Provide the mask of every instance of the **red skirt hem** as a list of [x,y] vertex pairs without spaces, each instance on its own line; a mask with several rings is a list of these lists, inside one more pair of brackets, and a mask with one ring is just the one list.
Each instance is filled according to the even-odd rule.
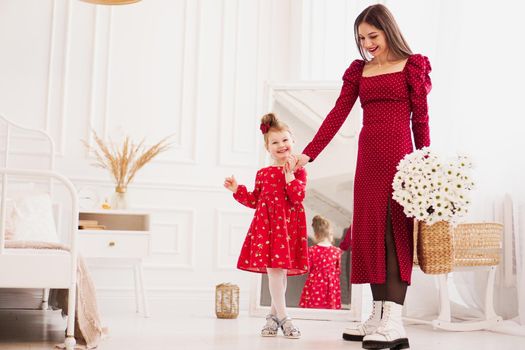
[[266,268],[276,268],[287,269],[287,274],[288,276],[292,276],[305,274],[309,271],[305,270],[296,268],[289,268],[281,266],[272,266],[252,267],[239,266],[239,265],[236,267],[240,270],[256,273],[266,274],[267,273]]

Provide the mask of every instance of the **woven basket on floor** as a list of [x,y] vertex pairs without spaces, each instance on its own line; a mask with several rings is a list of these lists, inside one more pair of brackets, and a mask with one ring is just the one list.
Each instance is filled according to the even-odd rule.
[[416,254],[414,254],[414,263],[419,265],[423,272],[429,274],[444,274],[452,271],[453,263],[453,245],[449,222],[441,221],[429,226],[423,222],[418,222],[414,226],[414,238]]
[[238,317],[239,311],[239,287],[236,285],[228,283],[224,283],[216,286],[215,310],[217,318],[229,319],[233,319]]
[[503,225],[496,223],[468,223],[464,224],[459,224],[453,231],[454,259],[454,266],[489,266],[498,265],[500,260]]

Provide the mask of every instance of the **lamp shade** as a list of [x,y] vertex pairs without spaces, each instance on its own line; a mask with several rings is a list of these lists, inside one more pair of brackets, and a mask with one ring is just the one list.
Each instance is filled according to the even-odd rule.
[[82,1],[93,4],[104,5],[123,5],[135,3],[141,1],[139,0],[80,0]]

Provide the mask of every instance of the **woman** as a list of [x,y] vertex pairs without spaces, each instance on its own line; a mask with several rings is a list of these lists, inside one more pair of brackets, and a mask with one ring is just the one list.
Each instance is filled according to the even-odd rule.
[[400,349],[409,347],[401,317],[401,310],[411,277],[413,248],[412,231],[412,222],[404,215],[402,207],[392,199],[392,182],[398,162],[407,154],[413,151],[412,138],[413,133],[415,147],[419,149],[430,144],[427,107],[427,95],[432,87],[428,73],[432,70],[427,57],[412,53],[389,10],[385,6],[378,4],[366,8],[357,18],[354,25],[355,39],[363,60],[355,60],[345,72],[343,78],[343,87],[334,107],[324,121],[313,139],[299,155],[289,161],[288,166],[300,167],[314,160],[332,139],[345,121],[358,96],[364,113],[362,130],[359,137],[357,163],[354,186],[354,209],[352,229],[352,283],[370,283],[373,297],[373,311],[367,321],[355,328],[345,329],[343,339],[363,341],[363,349],[395,348]]

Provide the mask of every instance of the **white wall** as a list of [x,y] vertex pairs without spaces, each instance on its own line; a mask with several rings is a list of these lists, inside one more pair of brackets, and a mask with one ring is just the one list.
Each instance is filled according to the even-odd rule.
[[[222,186],[224,176],[235,173],[239,180],[251,186],[260,158],[258,117],[265,112],[264,81],[298,79],[298,69],[289,65],[297,54],[291,53],[296,44],[290,25],[291,12],[301,4],[288,0],[150,0],[127,6],[107,7],[95,6],[76,0],[2,0],[0,4],[0,113],[25,126],[44,129],[51,133],[58,146],[58,170],[70,177],[79,188],[87,186],[96,188],[103,197],[112,193],[112,184],[107,173],[89,165],[93,161],[82,147],[80,139],[90,140],[89,130],[93,127],[100,135],[117,139],[126,133],[136,140],[146,137],[149,143],[173,133],[174,147],[141,170],[129,190],[131,206],[152,212],[153,254],[145,266],[146,285],[151,297],[209,298],[217,283],[228,281],[239,284],[246,306],[250,274],[237,271],[235,267],[239,249],[251,218],[251,211],[240,206]],[[132,295],[132,272],[116,268],[93,266],[93,272],[100,295]]]

